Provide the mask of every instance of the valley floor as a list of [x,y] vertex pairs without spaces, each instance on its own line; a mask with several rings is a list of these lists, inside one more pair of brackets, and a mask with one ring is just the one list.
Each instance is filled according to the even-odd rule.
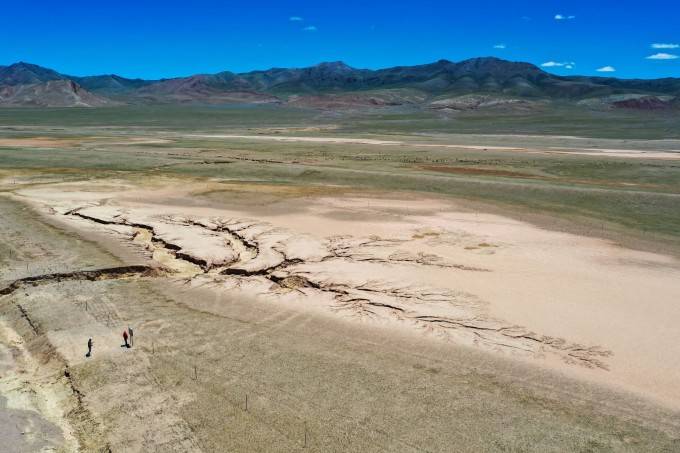
[[[323,151],[292,140],[277,152],[256,148],[247,137],[211,138],[206,142],[170,133],[103,138],[91,133],[66,138],[33,134],[34,144],[5,151],[0,183],[0,417],[10,451],[50,449],[94,451],[675,451],[680,447],[679,334],[680,267],[672,213],[646,225],[647,237],[619,218],[617,205],[594,217],[580,198],[605,194],[610,200],[647,199],[660,203],[639,210],[672,206],[677,195],[673,161],[635,158],[635,168],[658,168],[661,176],[655,183],[599,173],[583,155],[571,157],[557,178],[535,167],[554,165],[552,160],[518,164],[520,143],[492,158],[507,160],[469,166],[469,153],[486,153],[483,149],[430,150],[407,142],[412,158],[440,160],[451,152],[460,161],[427,163],[466,169],[465,173],[428,172],[422,166],[343,162],[342,155],[376,157],[366,143],[340,142]],[[291,169],[352,181],[348,185],[283,180]],[[478,199],[433,190],[432,183],[450,187],[503,187]],[[390,190],[384,168],[392,169],[397,182],[416,180],[425,190]],[[519,203],[501,199],[501,192],[511,190],[531,197]],[[133,348],[123,348],[121,333],[130,326],[135,331]],[[85,168],[73,156],[99,159],[95,167]],[[119,169],[121,159],[130,159],[138,170]],[[86,357],[88,337],[94,341],[93,357]],[[525,208],[540,198],[544,210]],[[565,174],[567,167],[590,175]],[[567,216],[552,214],[558,203]],[[398,152],[388,146],[380,155]]]

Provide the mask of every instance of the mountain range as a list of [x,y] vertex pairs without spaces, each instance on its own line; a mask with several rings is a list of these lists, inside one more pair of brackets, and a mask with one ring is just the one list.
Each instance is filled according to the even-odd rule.
[[422,65],[403,66],[374,70],[353,68],[342,62],[328,62],[305,68],[280,68],[242,73],[224,72],[158,80],[129,79],[115,75],[71,76],[36,65],[22,62],[0,67],[0,106],[69,107],[97,107],[130,104],[281,104],[303,107],[323,108],[378,108],[403,106],[441,110],[465,110],[487,108],[529,109],[548,102],[570,102],[593,108],[619,108],[652,110],[680,108],[680,77],[648,80],[619,79],[610,77],[558,76],[544,71],[533,64],[487,57],[455,62],[444,60]]

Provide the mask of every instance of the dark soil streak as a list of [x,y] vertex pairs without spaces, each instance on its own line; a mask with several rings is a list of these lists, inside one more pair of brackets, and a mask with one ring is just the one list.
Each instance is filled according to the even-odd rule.
[[28,324],[36,335],[40,335],[40,333],[39,329],[30,317],[25,309],[22,305],[18,304],[16,304],[17,307],[21,314],[21,316]]
[[17,279],[4,288],[0,289],[0,296],[9,295],[22,288],[29,285],[34,286],[56,282],[67,281],[92,281],[116,279],[121,279],[136,276],[141,276],[146,277],[158,275],[159,269],[151,266],[143,265],[132,265],[118,267],[62,273],[56,273],[33,276]]

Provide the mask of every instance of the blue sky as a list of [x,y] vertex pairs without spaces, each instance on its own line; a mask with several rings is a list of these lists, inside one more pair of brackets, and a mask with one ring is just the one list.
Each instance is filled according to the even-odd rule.
[[[668,0],[514,1],[409,1],[395,0],[327,2],[313,1],[262,1],[257,2],[148,0],[105,2],[16,0],[4,2],[0,11],[0,64],[26,61],[46,66],[71,75],[114,73],[129,77],[158,78],[229,70],[237,72],[274,67],[303,67],[326,61],[342,60],[355,67],[370,68],[428,63],[443,58],[455,61],[478,56],[491,56],[531,62],[557,74],[606,75],[628,78],[680,77],[680,43],[680,2]],[[597,72],[608,67],[616,72]]]

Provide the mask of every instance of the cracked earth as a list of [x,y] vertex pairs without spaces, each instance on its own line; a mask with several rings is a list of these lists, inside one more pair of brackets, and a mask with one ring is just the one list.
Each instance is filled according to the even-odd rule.
[[[527,327],[511,323],[490,314],[486,302],[474,294],[397,278],[393,270],[436,268],[455,273],[489,273],[489,269],[462,262],[455,262],[434,253],[415,251],[412,245],[421,242],[436,244],[452,240],[453,233],[435,229],[421,229],[406,237],[334,235],[321,239],[305,234],[300,234],[254,219],[155,213],[150,209],[119,207],[90,203],[86,205],[51,210],[58,216],[83,228],[100,230],[133,247],[153,261],[156,267],[142,266],[45,275],[17,280],[0,292],[5,294],[24,285],[56,280],[126,278],[133,276],[167,276],[185,285],[210,288],[217,291],[247,291],[270,298],[294,298],[310,304],[325,304],[331,312],[360,321],[387,323],[395,322],[443,339],[499,352],[537,357],[552,355],[569,364],[590,368],[608,369],[607,359],[613,352],[596,345],[586,345],[533,331]],[[465,247],[486,253],[499,245],[483,243]]]
[[[235,420],[230,408],[240,408],[243,390],[233,390],[245,380],[229,378],[234,359],[252,365],[255,377],[264,372],[273,356],[266,353],[274,344],[293,348],[279,355],[283,365],[270,368],[275,377],[299,358],[298,337],[287,336],[291,330],[304,333],[314,345],[330,325],[343,327],[328,352],[332,358],[344,345],[353,350],[352,337],[360,332],[370,338],[359,356],[372,363],[367,351],[379,358],[387,344],[426,345],[446,356],[464,351],[513,367],[523,363],[538,364],[541,372],[557,371],[660,400],[678,401],[673,345],[663,323],[677,318],[669,301],[678,294],[673,282],[678,268],[673,258],[625,249],[602,241],[543,229],[505,217],[468,211],[441,200],[354,195],[342,196],[317,195],[291,199],[278,198],[252,206],[231,197],[229,191],[214,199],[195,194],[202,186],[179,187],[165,183],[150,188],[123,181],[38,185],[17,190],[10,198],[20,199],[4,222],[8,246],[0,293],[13,324],[27,338],[45,338],[64,358],[58,364],[76,379],[71,392],[69,375],[44,389],[47,394],[66,392],[69,409],[90,414],[63,425],[64,415],[37,408],[56,433],[40,442],[63,444],[71,431],[82,443],[97,417],[116,417],[120,431],[96,433],[97,442],[114,450],[132,437],[139,447],[150,444],[146,432],[155,432],[154,441],[181,451],[195,450],[202,440],[196,437],[220,410],[222,420]],[[83,357],[83,340],[93,336],[98,360],[128,369],[143,385],[121,400],[118,374],[89,374],[94,364]],[[129,435],[125,421],[132,406],[143,419],[163,405],[163,417],[151,417],[154,426]],[[143,348],[120,349],[120,331],[132,323]],[[37,211],[61,233],[23,231]],[[198,402],[196,368],[202,379],[211,380]],[[340,389],[346,390],[344,370],[355,358],[338,365]],[[253,187],[247,202],[259,200],[259,190],[274,192],[276,187]],[[295,430],[287,428],[278,433],[293,443],[299,440]],[[648,386],[648,369],[659,369],[655,386]],[[478,366],[453,358],[453,369]],[[248,439],[230,435],[223,439],[237,444]],[[218,438],[226,432],[220,424],[210,433]],[[214,400],[214,395],[227,395],[232,403]],[[242,342],[252,342],[253,349],[245,354]],[[400,362],[404,346],[395,346]],[[106,386],[95,384],[106,375]],[[149,402],[135,407],[139,397]],[[326,358],[318,369],[328,370]],[[43,231],[36,221],[32,231]],[[126,358],[136,353],[134,365]],[[18,428],[9,435],[22,436]],[[378,386],[382,379],[368,379]]]
[[[680,400],[677,388],[678,368],[669,365],[654,388],[649,388],[646,369],[658,368],[658,361],[673,364],[673,343],[665,340],[675,335],[676,306],[670,302],[680,296],[675,277],[680,266],[673,257],[627,249],[602,240],[542,229],[510,218],[461,209],[445,200],[354,195],[344,196],[316,195],[286,199],[275,195],[277,187],[249,185],[251,193],[232,199],[229,185],[217,196],[196,196],[205,186],[161,184],[148,188],[124,180],[49,185],[20,189],[15,195],[79,237],[104,245],[126,265],[142,266],[132,270],[91,263],[72,262],[61,268],[46,257],[52,252],[25,245],[22,253],[45,256],[49,266],[33,265],[30,270],[18,267],[5,274],[4,291],[57,281],[142,280],[160,281],[170,294],[190,294],[192,308],[219,314],[235,303],[261,302],[273,307],[326,317],[372,331],[379,329],[444,344],[460,345],[545,366],[568,374],[627,389],[667,401]],[[262,190],[271,200],[257,204]]]

